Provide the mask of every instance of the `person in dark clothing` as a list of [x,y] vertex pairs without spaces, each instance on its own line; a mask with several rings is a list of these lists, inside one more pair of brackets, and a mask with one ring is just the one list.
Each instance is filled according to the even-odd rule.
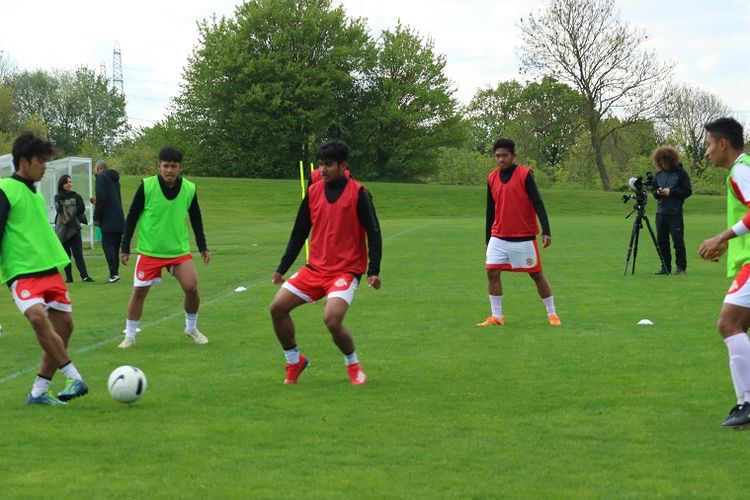
[[[66,174],[59,178],[57,186],[57,193],[54,197],[54,203],[56,211],[55,231],[63,246],[66,253],[73,256],[82,281],[89,282],[95,281],[88,274],[83,254],[81,231],[81,224],[87,224],[84,201],[80,195],[72,190],[73,184],[71,176]],[[65,268],[66,283],[72,283],[72,264],[68,264]]]
[[96,171],[95,198],[96,202],[93,216],[94,224],[100,227],[102,235],[102,246],[109,269],[109,283],[119,282],[119,251],[122,239],[125,223],[118,172],[108,168],[105,161],[99,160],[96,165]]
[[657,170],[652,192],[657,201],[656,224],[658,246],[665,265],[654,274],[661,275],[671,274],[672,268],[671,264],[670,235],[675,249],[676,274],[684,274],[687,268],[686,251],[684,240],[683,206],[684,200],[693,194],[690,179],[679,160],[679,153],[673,147],[661,146],[654,151],[652,158],[653,165]]

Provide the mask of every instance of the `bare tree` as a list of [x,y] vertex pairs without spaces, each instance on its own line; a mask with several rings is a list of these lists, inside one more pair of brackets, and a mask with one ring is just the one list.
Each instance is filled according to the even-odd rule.
[[681,85],[671,89],[669,97],[663,104],[662,121],[666,127],[666,131],[671,140],[675,142],[689,159],[695,173],[700,176],[706,168],[705,156],[706,150],[704,138],[704,125],[717,118],[730,115],[731,110],[720,98],[699,88],[686,85]]
[[[602,141],[616,130],[656,115],[667,84],[671,77],[672,66],[660,63],[653,52],[641,48],[647,37],[645,33],[620,20],[614,0],[551,0],[539,16],[530,15],[518,23],[524,45],[519,52],[526,70],[550,75],[573,86],[584,96],[586,103],[586,120],[597,167],[604,190],[612,189],[602,155]],[[604,119],[616,116],[612,126],[605,126]]]
[[9,79],[16,71],[15,65],[13,63],[8,57],[4,51],[0,49],[0,85],[5,85]]

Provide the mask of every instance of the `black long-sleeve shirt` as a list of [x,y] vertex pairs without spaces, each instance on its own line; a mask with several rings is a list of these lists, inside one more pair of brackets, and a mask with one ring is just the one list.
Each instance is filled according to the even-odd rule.
[[[533,205],[540,222],[543,235],[551,236],[549,221],[544,204],[532,174],[526,177],[525,185],[526,191]],[[495,204],[491,189],[488,183],[487,190],[486,229],[486,243],[490,241],[492,227],[494,223],[495,213]],[[507,183],[515,172],[517,164],[499,172],[501,183]],[[534,240],[536,236],[520,237],[502,238],[509,241],[525,241]]]
[[[11,207],[10,202],[5,193],[0,189],[0,245],[2,245],[2,241],[5,234],[6,225]],[[55,274],[59,271],[55,268],[54,268],[33,273],[18,275],[10,278],[6,283],[9,288],[15,280],[22,278],[46,276]],[[25,184],[32,192],[36,193],[36,187],[34,181],[21,177],[14,173],[12,178]]]
[[[358,192],[357,213],[358,217],[365,229],[367,236],[369,263],[367,276],[379,275],[382,256],[382,237],[378,220],[370,193],[363,186]],[[300,205],[286,250],[276,271],[282,275],[286,273],[296,259],[312,229],[312,225],[309,207],[309,195],[306,195]],[[344,178],[333,183],[326,183],[325,188],[325,195],[328,202],[333,203],[341,196],[349,179]]]
[[[145,195],[142,180],[132,201],[125,223],[125,230],[122,241],[121,250],[122,253],[129,254],[131,242],[138,220],[145,207]],[[208,249],[206,243],[202,220],[202,217],[198,201],[197,190],[188,211],[191,224],[199,251],[203,252]],[[175,199],[179,193],[183,179],[179,177],[174,185],[170,187],[162,177],[158,176],[159,185],[165,197],[169,200]]]

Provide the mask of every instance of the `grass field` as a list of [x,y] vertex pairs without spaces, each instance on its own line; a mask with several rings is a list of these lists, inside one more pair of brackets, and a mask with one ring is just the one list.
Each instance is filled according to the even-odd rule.
[[[131,277],[109,286],[100,248],[86,253],[95,284],[71,284],[76,329],[70,352],[91,386],[91,394],[63,408],[29,407],[25,402],[40,352],[31,331],[7,296],[0,306],[4,334],[0,339],[0,498],[544,498],[740,497],[747,494],[749,482],[737,466],[750,458],[750,433],[722,430],[718,425],[734,402],[725,348],[714,325],[727,286],[723,265],[698,261],[697,244],[725,227],[724,198],[695,196],[686,205],[688,276],[656,277],[657,256],[644,230],[635,276],[622,276],[631,222],[617,192],[543,191],[552,225],[553,245],[541,253],[564,326],[551,328],[529,277],[504,274],[506,327],[487,330],[472,326],[489,314],[484,269],[484,188],[370,183],[384,234],[383,289],[360,288],[346,322],[353,332],[369,384],[360,388],[348,385],[342,359],[323,326],[321,303],[296,310],[299,346],[313,363],[295,387],[282,385],[284,359],[273,334],[267,307],[278,288],[269,282],[288,239],[298,203],[298,185],[291,181],[196,179],[213,259],[208,268],[197,263],[203,302],[198,323],[211,342],[197,347],[184,337],[181,293],[173,279],[153,289],[148,297],[136,349],[118,351]],[[105,386],[109,371],[124,363],[142,367],[150,380],[147,394],[133,406],[111,401]],[[129,205],[137,180],[125,177],[124,195]],[[653,327],[635,326],[642,317],[654,321]],[[56,391],[64,380],[58,375],[53,383]]]

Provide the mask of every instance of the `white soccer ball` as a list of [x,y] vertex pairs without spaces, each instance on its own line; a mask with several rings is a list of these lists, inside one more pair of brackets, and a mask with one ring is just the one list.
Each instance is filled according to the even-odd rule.
[[125,365],[117,368],[111,373],[108,379],[108,389],[111,396],[116,400],[122,403],[132,403],[138,400],[144,393],[147,387],[147,380],[145,374],[139,369],[130,365]]

